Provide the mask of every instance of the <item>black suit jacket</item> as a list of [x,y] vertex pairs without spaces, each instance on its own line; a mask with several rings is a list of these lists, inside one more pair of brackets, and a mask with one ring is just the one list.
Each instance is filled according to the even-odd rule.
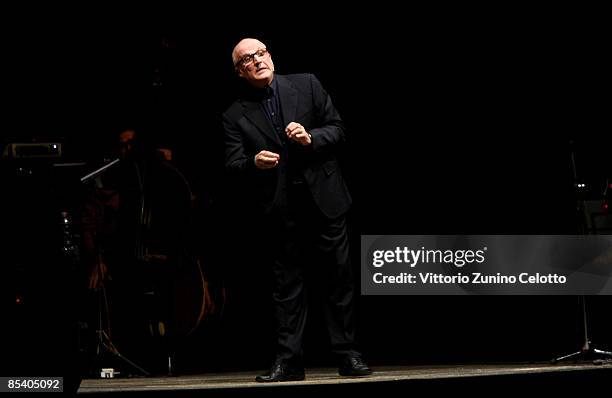
[[[336,156],[338,146],[345,141],[345,127],[329,96],[315,76],[311,74],[296,74],[294,75],[276,75],[284,126],[293,121],[301,124],[312,136],[312,145],[306,147],[292,141],[292,155],[290,161],[307,183],[316,204],[324,215],[329,218],[335,218],[345,213],[350,208],[351,198],[341,173]],[[225,131],[226,167],[231,171],[244,178],[247,199],[265,213],[269,213],[274,207],[281,207],[286,203],[287,161],[282,155],[278,166],[264,171],[255,167],[254,156],[262,150],[282,153],[282,143],[272,125],[266,117],[259,102],[246,97],[233,103],[223,115],[223,123]]]

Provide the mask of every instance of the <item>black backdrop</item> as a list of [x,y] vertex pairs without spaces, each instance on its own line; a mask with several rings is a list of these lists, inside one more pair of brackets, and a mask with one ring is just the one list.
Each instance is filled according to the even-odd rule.
[[[547,20],[507,20],[496,16],[455,19],[451,13],[427,15],[389,10],[373,11],[354,16],[343,13],[332,15],[318,10],[295,19],[289,16],[222,17],[220,12],[165,14],[163,9],[153,17],[84,17],[61,23],[33,16],[4,34],[8,39],[2,71],[5,83],[3,142],[56,139],[66,142],[66,158],[96,162],[107,154],[117,128],[128,123],[142,125],[152,139],[170,142],[201,198],[206,198],[208,209],[201,243],[215,253],[209,266],[226,280],[229,296],[226,312],[186,340],[179,355],[183,371],[261,368],[271,359],[272,323],[267,281],[256,259],[246,226],[239,226],[222,168],[223,154],[220,113],[231,103],[239,83],[232,70],[230,55],[234,43],[243,36],[260,37],[269,47],[279,73],[315,72],[332,96],[349,129],[349,143],[343,156],[343,167],[355,199],[351,219],[355,268],[358,274],[359,234],[480,233],[576,233],[569,152],[571,139],[580,144],[579,169],[606,175],[605,94],[609,84],[597,26],[561,26]],[[577,349],[581,342],[578,297],[360,297],[358,302],[359,339],[366,355],[374,365],[488,361],[543,360]],[[330,364],[322,323],[312,310],[305,356],[310,365]],[[608,297],[591,297],[592,340],[610,348],[610,329],[606,324]]]

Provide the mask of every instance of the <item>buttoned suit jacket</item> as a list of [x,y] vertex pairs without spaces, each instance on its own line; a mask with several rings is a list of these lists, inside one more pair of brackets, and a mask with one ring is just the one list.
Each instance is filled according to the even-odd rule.
[[286,204],[287,162],[293,162],[292,166],[301,176],[308,186],[314,201],[324,216],[331,219],[341,216],[350,208],[351,198],[338,163],[337,153],[341,144],[345,142],[345,127],[330,97],[316,77],[311,74],[294,74],[292,75],[275,75],[278,85],[278,93],[284,126],[291,122],[300,123],[311,135],[312,144],[307,146],[292,142],[291,160],[282,155],[276,167],[264,170],[256,168],[254,160],[256,154],[263,150],[279,153],[283,152],[283,145],[279,136],[263,111],[260,101],[247,97],[235,101],[223,114],[223,124],[225,132],[225,165],[230,172],[242,179],[244,199],[266,214],[276,207],[281,208]]

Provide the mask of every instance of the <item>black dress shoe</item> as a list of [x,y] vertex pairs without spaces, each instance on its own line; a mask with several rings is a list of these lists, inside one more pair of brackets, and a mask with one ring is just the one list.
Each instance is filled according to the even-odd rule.
[[266,374],[257,376],[256,379],[257,382],[273,382],[294,381],[305,380],[305,375],[304,368],[301,366],[291,366],[289,362],[284,360],[277,360]]
[[370,375],[373,373],[372,371],[363,360],[360,356],[351,356],[345,358],[338,370],[339,375],[344,376],[365,376]]

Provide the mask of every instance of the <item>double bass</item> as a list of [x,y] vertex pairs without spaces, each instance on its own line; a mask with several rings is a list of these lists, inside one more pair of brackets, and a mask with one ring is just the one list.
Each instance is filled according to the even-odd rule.
[[113,312],[123,312],[123,316],[116,316],[115,328],[131,334],[131,339],[124,339],[127,345],[136,345],[146,341],[150,348],[140,350],[155,354],[157,363],[161,363],[160,356],[165,353],[168,374],[174,374],[174,354],[186,337],[195,332],[207,315],[213,312],[215,308],[197,247],[200,246],[195,237],[194,212],[195,200],[189,183],[180,170],[160,152],[153,150],[136,151],[122,157],[120,165],[106,175],[106,183],[97,187],[97,195],[106,213],[99,217],[98,240],[101,263],[108,263],[108,274],[117,288],[115,297],[110,297],[109,317],[113,317]]
[[134,242],[135,258],[139,263],[146,289],[144,293],[147,298],[144,309],[150,335],[165,347],[168,359],[168,373],[174,373],[174,353],[183,339],[194,332],[202,322],[208,309],[212,308],[207,283],[199,256],[196,249],[199,245],[195,240],[193,216],[195,204],[195,199],[188,181],[179,169],[159,151],[153,150],[145,160],[134,163],[140,190],[139,225]]

